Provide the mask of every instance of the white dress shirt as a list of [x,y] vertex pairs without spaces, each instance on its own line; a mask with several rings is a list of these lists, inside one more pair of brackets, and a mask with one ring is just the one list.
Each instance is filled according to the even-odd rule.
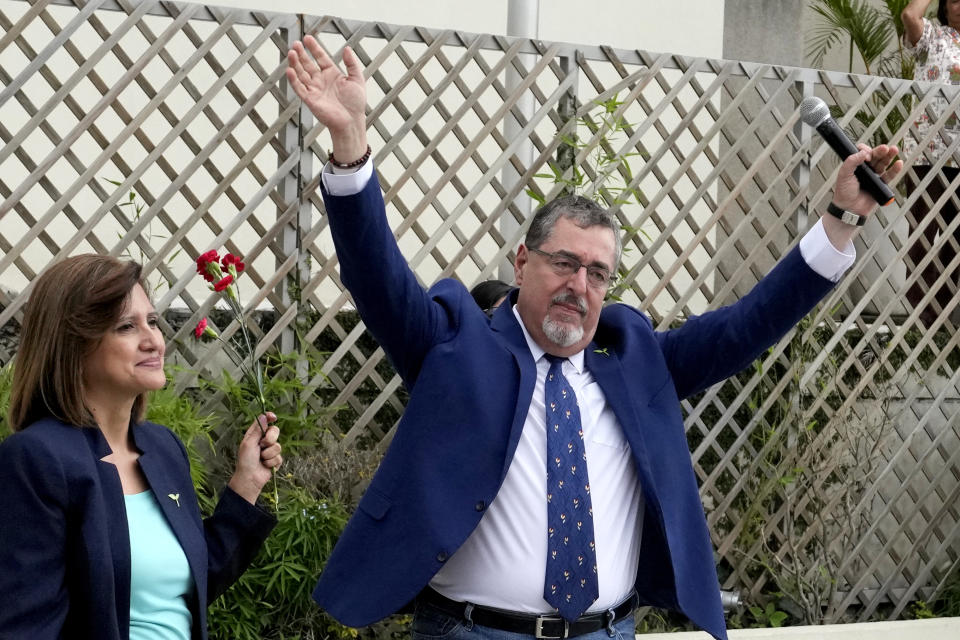
[[[547,552],[546,453],[545,377],[550,367],[543,350],[530,338],[515,306],[513,310],[537,367],[536,384],[516,452],[495,500],[490,504],[479,525],[434,577],[429,585],[448,598],[515,611],[534,613],[549,613],[553,609],[543,598]],[[587,612],[601,611],[620,603],[632,592],[636,577],[643,513],[641,488],[628,443],[599,386],[584,365],[584,354],[581,350],[562,364],[564,374],[574,391],[581,415],[594,520],[599,596]]]
[[[543,381],[549,368],[543,349],[532,340],[514,306],[513,310],[537,367],[536,385],[517,449],[497,495],[470,536],[431,580],[430,586],[450,599],[519,612],[548,613],[554,609],[543,599],[547,549],[546,468],[546,435]],[[643,496],[628,443],[601,389],[585,366],[582,350],[563,363],[563,372],[576,393],[581,415],[591,489],[598,570],[599,597],[587,612],[603,611],[623,601],[633,589],[637,572],[643,520]],[[856,258],[852,242],[841,252],[832,246],[820,220],[800,239],[801,256],[816,273],[836,283]],[[330,195],[343,196],[357,194],[374,175],[371,161],[356,170],[338,170],[327,164],[321,176]]]

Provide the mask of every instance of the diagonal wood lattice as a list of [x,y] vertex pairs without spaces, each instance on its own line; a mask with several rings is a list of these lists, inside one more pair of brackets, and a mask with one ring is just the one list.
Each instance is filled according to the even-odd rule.
[[[243,302],[270,322],[249,321],[263,351],[310,343],[329,353],[310,385],[314,406],[343,406],[334,425],[346,442],[381,447],[388,443],[405,399],[400,381],[355,314],[341,283],[317,185],[325,137],[284,83],[285,51],[303,33],[314,33],[335,56],[349,43],[367,68],[371,141],[395,236],[423,284],[452,276],[471,286],[509,264],[529,216],[525,191],[549,199],[578,181],[582,192],[605,197],[624,226],[626,253],[616,296],[647,311],[661,329],[743,295],[799,238],[825,207],[837,164],[831,152],[799,122],[798,103],[814,94],[839,107],[840,122],[864,141],[902,140],[921,113],[937,125],[919,148],[941,133],[937,99],[957,110],[960,94],[948,87],[819,71],[286,14],[257,13],[176,2],[1,0],[0,16],[0,330],[15,334],[34,277],[57,258],[89,250],[143,261],[160,309],[179,310],[179,322],[163,321],[174,360],[200,372],[225,366],[219,353],[189,341],[190,329],[217,301],[195,279],[192,259],[206,249],[222,247],[246,257]],[[928,186],[945,162],[913,152],[906,164],[933,164],[933,172],[897,181],[901,204],[878,211],[857,246],[858,261],[826,301],[750,370],[684,403],[691,452],[718,553],[723,585],[750,593],[793,585],[803,606],[863,619],[899,616],[916,599],[931,597],[958,567],[960,467],[956,274],[960,268],[956,195],[930,197]],[[942,214],[913,220],[908,210],[920,200]],[[4,342],[0,362],[9,362],[14,349]],[[233,323],[220,329],[227,338],[240,328]]]

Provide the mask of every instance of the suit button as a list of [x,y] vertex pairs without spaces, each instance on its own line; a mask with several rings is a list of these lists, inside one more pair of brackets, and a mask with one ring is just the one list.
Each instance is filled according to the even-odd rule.
[[484,510],[486,506],[484,501],[478,501],[475,506],[476,511],[480,512]]
[[442,551],[438,553],[436,557],[438,562],[444,562],[449,558],[448,554],[444,551]]

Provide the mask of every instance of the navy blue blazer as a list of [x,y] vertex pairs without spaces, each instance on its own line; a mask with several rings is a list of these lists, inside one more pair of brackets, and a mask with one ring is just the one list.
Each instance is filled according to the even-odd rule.
[[[374,179],[359,194],[347,197],[324,196],[343,281],[352,294],[361,317],[393,363],[410,392],[409,402],[383,461],[331,555],[313,594],[316,601],[344,625],[364,626],[397,611],[413,599],[473,531],[497,493],[511,461],[525,421],[536,378],[536,366],[510,304],[501,305],[490,320],[477,306],[461,283],[444,279],[425,292],[407,265],[387,224],[380,187]],[[655,333],[647,316],[624,304],[607,305],[602,312],[594,340],[585,351],[585,363],[603,391],[629,442],[645,498],[645,513],[636,586],[642,603],[678,610],[718,639],[726,636],[714,558],[686,438],[679,401],[743,369],[801,319],[834,285],[811,270],[795,248],[748,294],[734,304],[693,318],[676,330]]]
[[[130,554],[128,525],[119,475],[114,465],[100,460],[112,452],[99,429],[74,427],[52,419],[43,419],[0,442],[0,620],[0,640],[88,639],[125,640],[129,637],[130,589]],[[165,427],[150,422],[132,426],[133,439],[141,454],[138,462],[188,560],[196,590],[189,605],[193,615],[193,639],[206,639],[206,606],[229,587],[247,567],[275,524],[274,517],[225,488],[213,515],[203,521],[191,480],[186,450],[178,438]],[[179,504],[167,496],[179,493]]]

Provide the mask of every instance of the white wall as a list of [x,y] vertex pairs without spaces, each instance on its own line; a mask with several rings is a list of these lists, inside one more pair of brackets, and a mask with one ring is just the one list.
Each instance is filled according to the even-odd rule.
[[[540,39],[573,42],[705,57],[722,57],[723,1],[718,0],[592,0],[540,0]],[[318,15],[327,14],[345,18],[461,30],[477,33],[506,34],[508,0],[485,0],[481,2],[465,2],[458,0],[356,0],[352,2],[336,2],[329,0],[219,0],[216,5]]]

